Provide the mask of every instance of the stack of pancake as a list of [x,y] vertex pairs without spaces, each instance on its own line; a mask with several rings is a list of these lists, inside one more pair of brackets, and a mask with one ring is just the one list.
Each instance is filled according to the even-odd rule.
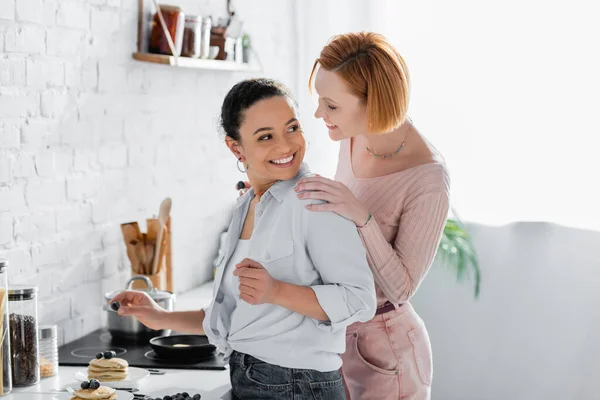
[[100,386],[99,388],[95,389],[81,389],[77,390],[71,400],[116,400],[117,398],[116,390],[112,388],[104,386]]
[[121,381],[127,379],[128,373],[128,363],[126,360],[119,358],[111,358],[109,359],[104,358],[100,359],[94,359],[90,361],[88,369],[88,379],[95,379],[101,382],[110,382]]

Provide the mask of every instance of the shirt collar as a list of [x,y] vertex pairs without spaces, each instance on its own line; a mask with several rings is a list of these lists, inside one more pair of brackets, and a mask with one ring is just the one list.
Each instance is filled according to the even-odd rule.
[[[302,163],[296,176],[290,180],[286,180],[278,181],[273,185],[269,188],[265,194],[268,193],[276,200],[280,203],[282,202],[285,195],[296,183],[300,179],[309,175],[310,173],[310,169],[306,163]],[[250,188],[244,195],[240,196],[237,200],[237,205],[238,207],[250,200],[254,197],[254,189]]]

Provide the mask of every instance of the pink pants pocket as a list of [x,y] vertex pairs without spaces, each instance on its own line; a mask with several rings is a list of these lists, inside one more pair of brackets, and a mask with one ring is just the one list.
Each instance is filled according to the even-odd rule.
[[[400,392],[401,370],[396,356],[389,346],[389,340],[375,337],[380,334],[386,335],[385,331],[381,332],[357,332],[347,336],[347,350],[343,357],[343,365],[342,370],[351,400],[399,399]],[[387,343],[388,349],[380,348]]]

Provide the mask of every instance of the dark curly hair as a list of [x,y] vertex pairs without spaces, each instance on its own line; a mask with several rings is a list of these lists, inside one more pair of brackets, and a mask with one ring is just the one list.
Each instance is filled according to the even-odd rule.
[[233,86],[225,97],[221,108],[220,125],[225,135],[239,142],[241,138],[239,130],[244,118],[245,111],[259,101],[278,96],[285,97],[292,106],[296,108],[296,103],[289,89],[284,85],[276,80],[264,78],[257,78],[242,81]]

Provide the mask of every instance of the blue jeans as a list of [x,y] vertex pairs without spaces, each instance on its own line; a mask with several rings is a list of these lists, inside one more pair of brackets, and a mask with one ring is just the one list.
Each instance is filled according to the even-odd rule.
[[328,372],[320,372],[315,370],[301,369],[292,369],[266,363],[246,354],[233,352],[229,361],[232,390],[234,399],[250,400],[254,399],[293,400],[345,400],[346,396],[341,374],[339,370]]

